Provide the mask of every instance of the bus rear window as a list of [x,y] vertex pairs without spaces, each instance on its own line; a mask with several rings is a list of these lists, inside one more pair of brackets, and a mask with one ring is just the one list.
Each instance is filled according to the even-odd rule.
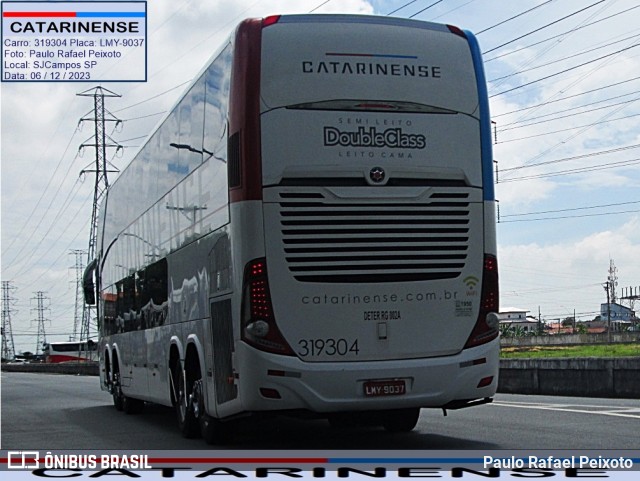
[[290,109],[313,110],[350,111],[383,112],[412,113],[445,114],[455,114],[455,111],[439,107],[411,102],[395,101],[367,100],[333,100],[303,103],[286,107]]

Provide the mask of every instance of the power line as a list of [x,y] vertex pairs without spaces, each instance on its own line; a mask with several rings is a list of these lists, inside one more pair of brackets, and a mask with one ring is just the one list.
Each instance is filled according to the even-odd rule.
[[[614,57],[612,57],[595,66],[588,72],[582,75],[574,81],[567,86],[563,87],[550,97],[546,100],[550,101],[570,90],[587,79],[593,74],[597,72],[600,72],[603,67],[612,62]],[[532,114],[541,107],[535,107],[529,111],[529,113],[522,116],[517,121],[524,120],[524,119]],[[606,114],[608,115],[602,118],[606,118],[612,114]],[[549,152],[546,152],[540,155],[544,155]],[[554,147],[550,150],[552,150],[556,147]]]
[[[587,129],[595,126],[604,124],[616,121],[623,120],[640,116],[640,114],[631,114],[629,115],[612,119],[606,119],[588,124],[551,131],[544,132],[539,134],[535,134],[523,137],[513,139],[503,140],[496,143],[498,144],[507,143],[517,141],[544,136],[552,134],[586,128]],[[571,138],[560,141],[562,145],[576,136],[572,136]],[[558,145],[544,152],[545,155],[550,151]],[[613,114],[620,110],[619,109],[611,113]],[[583,132],[579,132],[577,135]],[[536,157],[540,157],[541,155]]]
[[551,100],[546,101],[541,103],[532,105],[500,114],[492,115],[492,118],[498,118],[507,115],[509,115],[527,110],[536,109],[543,106],[567,100],[592,93],[601,91],[602,90],[634,81],[640,79],[640,76],[638,76],[630,79],[610,84],[600,87],[557,99]]
[[565,20],[604,2],[606,0],[600,0],[588,6],[587,6],[561,18],[526,33],[506,42],[495,47],[482,53],[484,55],[491,52],[517,41],[528,36]]
[[118,141],[121,143],[123,143],[135,140],[137,140],[145,138],[149,135],[147,134],[145,135],[139,136],[132,138],[121,140]]
[[416,2],[418,0],[412,0],[398,8],[386,14],[386,16],[389,16]]
[[[60,236],[62,236],[66,230],[74,221],[76,217],[74,216],[65,216],[64,214],[80,190],[75,190],[77,185],[79,187],[79,179],[76,179],[75,183],[69,190],[67,196],[56,214],[50,216],[51,222],[46,231],[41,235],[39,240],[28,255],[21,256],[19,260],[14,259],[15,264],[11,263],[6,269],[14,269],[29,264],[40,248],[45,241],[51,241],[49,235],[54,228],[60,228],[61,224],[60,219],[66,218],[68,221],[67,225],[62,230]],[[37,232],[42,224],[43,223],[39,223],[33,230],[33,232]],[[47,252],[42,255],[45,256]]]
[[308,12],[311,13],[317,10],[331,1],[332,0],[327,0],[317,6]]
[[413,18],[419,14],[425,11],[442,2],[444,0],[438,0],[434,2],[421,10],[408,17],[409,19]]
[[582,218],[602,216],[606,216],[624,214],[640,212],[640,209],[636,209],[634,210],[630,210],[615,212],[609,212],[588,214],[564,216],[549,217],[526,219],[521,219],[507,220],[505,221],[499,220],[498,223],[505,223],[526,222],[533,221],[556,220],[560,220],[576,218]]
[[[597,125],[621,119],[610,119],[613,115],[627,107],[629,105],[624,105],[602,116],[596,121],[588,125],[577,127],[579,130],[575,133],[564,139],[525,162],[525,165],[529,164],[538,159],[548,154],[557,148],[576,138]],[[640,114],[635,114],[625,117],[634,117]],[[568,129],[569,130],[575,130],[576,127]],[[636,98],[640,100],[640,96]],[[585,76],[581,79],[584,80]],[[566,130],[565,128],[560,130]]]
[[115,110],[113,112],[120,112],[127,109],[135,107],[152,100],[157,98],[170,92],[187,84],[192,82],[193,78],[183,82],[171,88],[153,96],[141,101],[131,105]]
[[[48,230],[47,234],[51,231],[54,226],[59,228],[59,234],[55,239],[44,236],[51,245],[56,245],[64,235],[68,233],[68,229],[74,224],[77,219],[81,217],[80,214],[88,205],[92,194],[90,191],[89,195],[83,200],[79,202],[78,207],[74,213],[64,216],[68,221],[66,225],[61,224],[60,222],[52,224]],[[34,251],[26,258],[15,266],[36,266],[51,254],[50,250],[43,251],[37,260],[32,260],[41,244],[40,242]],[[81,232],[80,230],[69,243],[59,257],[47,269],[51,269],[60,258],[64,255],[66,251],[74,245]],[[44,271],[27,285],[24,289],[29,289],[41,278],[48,272]],[[87,223],[82,226],[83,231],[88,225],[89,220],[87,217]],[[60,210],[65,211],[70,206],[63,206]],[[22,267],[22,272],[30,269]],[[62,217],[56,217],[57,220]]]
[[494,28],[500,26],[535,10],[547,4],[552,2],[554,0],[547,0],[547,1],[531,8],[525,11],[511,17],[498,23],[484,29],[475,33],[476,36],[481,34]]
[[[494,60],[510,55],[514,54],[523,50],[529,50],[530,48],[557,38],[563,37],[567,35],[567,31],[557,35],[552,36],[542,40],[517,49],[509,51],[504,53],[488,59],[484,59],[485,64]],[[602,22],[619,15],[623,14],[640,7],[640,4],[635,6],[627,9],[587,24],[575,27],[572,31],[573,32],[595,25]]]
[[505,215],[501,215],[501,217],[518,217],[532,215],[550,214],[552,213],[571,212],[585,210],[598,209],[602,208],[615,207],[625,205],[636,204],[640,204],[640,200],[638,201],[634,201],[614,203],[597,205],[580,207],[562,209],[542,211],[538,211],[525,213],[513,214]]
[[501,173],[535,167],[541,167],[539,166],[554,164],[569,161],[585,158],[612,153],[615,153],[632,149],[640,148],[640,144],[635,144],[633,145],[627,146],[584,154],[559,159],[533,164],[524,165],[500,170]]
[[606,44],[590,48],[571,55],[542,64],[517,71],[510,74],[488,80],[489,83],[510,78],[520,74],[528,72],[566,61],[570,59],[614,45],[639,36],[639,34],[635,34]]
[[[575,26],[562,35],[562,40],[559,40],[554,44],[544,48],[519,67],[524,68],[532,64],[537,60],[543,57],[553,49],[557,47],[561,42],[568,38],[577,30]],[[577,26],[583,25],[587,23],[592,19],[597,17],[602,12],[608,7],[604,5],[602,8],[594,12],[588,17],[580,22]],[[506,82],[504,80],[491,87],[496,88]]]
[[578,112],[566,115],[562,115],[555,117],[542,120],[536,120],[560,113],[568,112],[572,112],[581,108],[584,108],[584,106],[574,108],[559,112],[555,112],[534,118],[527,119],[526,121],[519,121],[508,124],[509,126],[502,127],[497,129],[497,133],[519,129],[563,119],[576,117],[576,116],[594,112],[618,106],[631,104],[639,99],[636,98],[632,99]]
[[146,115],[135,117],[130,118],[126,119],[122,119],[122,122],[125,122],[134,120],[138,120],[148,118],[166,113],[167,111],[165,110],[163,111],[162,111]]
[[[63,152],[53,173],[49,176],[49,180],[45,188],[42,192],[38,200],[22,225],[9,244],[5,249],[9,250],[20,237],[25,228],[29,225],[33,216],[43,200],[56,175],[69,148],[78,130],[77,128],[76,128]],[[48,203],[47,207],[38,222],[38,226],[41,224],[55,200],[64,182],[64,178],[60,180],[60,184],[55,193],[52,201]],[[22,241],[22,246],[20,250],[8,264],[10,264],[20,255],[35,233],[35,228],[29,237],[26,241]]]
[[430,20],[433,21],[445,16],[454,11],[464,7],[476,1],[477,0],[470,0],[465,3],[445,12],[440,15],[436,17],[431,18]]
[[[609,100],[613,100],[635,94],[636,92],[622,95],[582,105],[567,109],[552,112],[535,117],[531,117],[524,120],[519,120],[505,124],[501,128],[496,128],[496,132],[498,133],[516,129],[545,123],[566,118],[570,118],[584,114],[606,109],[617,106],[633,103],[635,99],[614,103],[603,106],[577,112],[575,112],[586,107],[596,105]],[[558,115],[558,114],[573,112],[571,115]],[[551,116],[557,115],[556,117]]]
[[[64,248],[56,259],[38,276],[31,281],[25,288],[30,288],[44,276],[48,272],[54,267],[57,263],[76,242],[81,233],[85,231],[89,226],[90,219],[88,217],[87,220],[77,232],[73,239]],[[86,199],[79,206],[78,210],[72,218],[75,219],[79,218],[80,212],[86,208],[93,194],[90,192]],[[50,252],[45,252],[38,260],[33,263],[34,265],[44,260]],[[66,229],[64,229],[58,238],[52,241],[54,245],[65,233]],[[69,226],[72,225],[70,221]]]
[[638,42],[632,45],[616,51],[577,65],[543,77],[532,81],[527,82],[518,86],[511,88],[489,96],[489,98],[493,98],[522,88],[557,76],[582,67],[603,59],[608,58],[621,53],[627,51],[640,45]]
[[501,180],[496,183],[506,183],[519,181],[553,177],[596,171],[613,169],[615,168],[626,167],[640,163],[640,158],[636,158],[622,161],[592,166],[553,172],[519,177]]

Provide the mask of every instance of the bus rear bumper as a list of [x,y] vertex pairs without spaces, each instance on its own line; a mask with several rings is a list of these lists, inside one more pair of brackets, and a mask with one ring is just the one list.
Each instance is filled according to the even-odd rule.
[[457,355],[444,357],[386,361],[346,362],[303,362],[299,358],[267,354],[242,343],[237,348],[243,351],[238,358],[247,361],[238,371],[237,381],[243,410],[248,411],[292,410],[301,409],[319,413],[410,408],[414,407],[437,408],[478,399],[491,398],[497,390],[499,362],[499,340],[495,339],[487,344],[464,350]]

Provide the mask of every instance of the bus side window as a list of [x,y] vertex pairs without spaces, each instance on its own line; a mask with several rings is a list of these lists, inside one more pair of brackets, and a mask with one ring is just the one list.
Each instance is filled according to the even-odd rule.
[[83,291],[86,304],[91,305],[96,305],[96,297],[94,277],[95,272],[97,265],[97,259],[95,259],[87,266],[83,275]]

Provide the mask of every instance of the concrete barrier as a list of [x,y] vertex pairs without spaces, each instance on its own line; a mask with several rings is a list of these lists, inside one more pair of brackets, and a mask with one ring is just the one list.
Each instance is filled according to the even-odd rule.
[[498,392],[504,393],[521,394],[551,395],[640,399],[640,356],[621,358],[552,358],[538,359],[501,359]]
[[84,362],[80,363],[74,362],[66,363],[54,363],[50,364],[44,363],[2,363],[2,371],[11,372],[31,372],[57,374],[88,375],[95,376],[99,376],[99,366],[97,362]]
[[606,333],[598,334],[560,334],[537,336],[509,337],[501,336],[500,341],[501,347],[518,347],[541,346],[561,346],[574,345],[597,344],[622,343],[627,343],[640,342],[640,332],[626,332],[615,332],[610,335]]

